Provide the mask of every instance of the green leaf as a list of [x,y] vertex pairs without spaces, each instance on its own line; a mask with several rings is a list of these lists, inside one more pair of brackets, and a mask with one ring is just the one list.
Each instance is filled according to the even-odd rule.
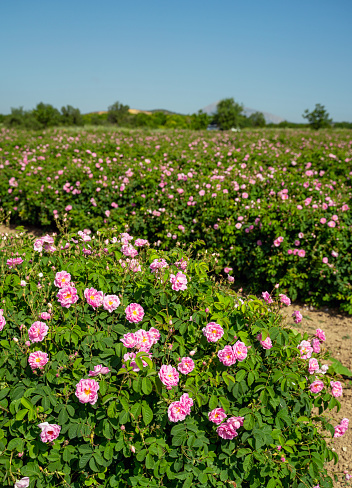
[[92,457],[93,453],[91,452],[90,452],[82,455],[79,460],[79,467],[82,469],[89,461]]
[[16,420],[23,420],[23,419],[29,411],[30,410],[24,409],[20,410],[16,413]]
[[148,395],[152,392],[152,384],[150,380],[148,378],[144,377],[142,381],[142,389],[145,394]]
[[214,395],[213,394],[210,398],[209,403],[209,409],[212,410],[216,408],[217,408],[218,402],[218,398]]
[[143,420],[146,425],[150,424],[153,419],[153,412],[150,407],[145,403],[147,402],[143,402],[142,408],[142,412]]
[[220,402],[225,411],[228,411],[230,407],[230,403],[228,399],[222,396],[219,399]]
[[148,453],[145,460],[145,465],[147,469],[153,469],[155,465],[155,462],[152,455],[149,453]]

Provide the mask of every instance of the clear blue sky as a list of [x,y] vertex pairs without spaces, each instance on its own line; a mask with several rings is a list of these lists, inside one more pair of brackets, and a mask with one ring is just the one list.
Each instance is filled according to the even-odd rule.
[[83,113],[105,109],[117,100],[133,108],[144,109],[164,108],[181,113],[191,113],[223,98],[231,97],[248,107],[275,114],[294,122],[302,121],[301,115],[306,108],[313,109],[316,103],[322,103],[335,121],[352,121],[352,37],[351,32],[352,0],[176,0],[84,0],[5,0],[0,2],[0,113],[9,113],[12,106],[32,109],[40,100],[58,107],[69,104],[79,108]]

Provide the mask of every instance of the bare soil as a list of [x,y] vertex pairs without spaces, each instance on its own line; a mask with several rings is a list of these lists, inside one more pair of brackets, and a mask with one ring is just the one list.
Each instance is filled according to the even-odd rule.
[[[289,307],[285,307],[282,311],[283,315],[287,317],[287,323],[297,328],[303,332],[314,334],[316,329],[319,328],[325,332],[326,338],[326,346],[331,352],[332,356],[340,361],[343,365],[352,370],[352,316],[342,314],[337,310],[327,308],[319,309],[303,305],[294,304]],[[335,466],[332,462],[329,467],[332,471],[339,474],[339,481],[334,484],[334,488],[339,488],[351,486],[351,482],[347,484],[343,471],[347,471],[352,475],[352,380],[346,379],[344,383],[343,396],[339,399],[341,403],[341,410],[337,413],[335,408],[331,413],[332,417],[336,420],[335,426],[345,417],[350,419],[350,426],[344,436],[332,440],[333,447],[339,456],[339,462]],[[301,324],[295,325],[291,316],[294,310],[299,310],[303,316]]]

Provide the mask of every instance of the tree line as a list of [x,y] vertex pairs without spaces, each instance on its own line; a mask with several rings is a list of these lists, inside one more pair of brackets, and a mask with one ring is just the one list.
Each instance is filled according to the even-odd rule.
[[[285,121],[278,124],[267,124],[263,113],[256,112],[247,117],[244,113],[244,107],[232,98],[225,98],[218,103],[216,112],[212,115],[200,111],[190,115],[183,115],[162,110],[156,110],[148,113],[144,112],[130,113],[130,107],[117,101],[104,112],[95,112],[87,114],[81,114],[80,110],[69,105],[61,107],[61,111],[50,104],[40,102],[33,110],[24,110],[23,107],[12,108],[9,115],[0,115],[0,123],[8,127],[18,127],[35,130],[59,126],[80,126],[91,125],[96,126],[113,125],[121,127],[134,128],[144,127],[152,129],[164,128],[169,129],[180,129],[203,130],[209,128],[213,128],[222,130],[271,127],[292,128],[306,127],[307,124],[296,124]],[[317,104],[313,111],[306,110],[302,116],[307,119],[309,127],[315,129],[330,127],[332,122],[324,106]],[[347,122],[333,123],[334,127],[352,129],[352,123]]]

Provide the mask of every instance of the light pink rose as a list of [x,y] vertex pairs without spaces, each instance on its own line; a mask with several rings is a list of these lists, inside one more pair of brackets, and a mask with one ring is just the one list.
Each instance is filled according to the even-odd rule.
[[303,317],[302,318],[302,314],[298,311],[294,311],[292,314],[292,316],[294,320],[295,323],[297,324],[301,322]]
[[262,333],[258,334],[257,338],[260,342],[261,346],[265,349],[267,349],[267,350],[272,348],[272,342],[269,336],[268,335],[264,341],[262,339]]
[[310,358],[309,361],[308,370],[310,374],[313,374],[319,370],[319,364],[316,358]]
[[38,426],[41,430],[40,439],[41,437],[42,442],[51,442],[55,440],[59,435],[61,430],[60,426],[56,424],[49,424],[48,422],[44,422],[40,424],[38,424]]
[[137,256],[138,255],[138,251],[130,244],[124,244],[121,249],[121,251],[125,256],[133,258]]
[[177,367],[178,370],[183,374],[187,374],[193,371],[194,367],[195,367],[194,362],[190,357],[183,357]]
[[235,364],[236,362],[236,357],[233,349],[230,345],[226,345],[223,350],[218,351],[218,357],[221,362],[226,366],[230,366]]
[[339,381],[332,382],[334,381],[330,381],[330,385],[332,389],[332,395],[336,398],[342,396],[343,392],[342,385]]
[[310,342],[304,340],[297,346],[300,351],[301,357],[303,359],[308,359],[311,357],[313,350],[313,349],[310,344]]
[[154,259],[152,263],[150,264],[150,268],[151,272],[154,272],[159,270],[163,268],[169,267],[168,263],[164,260],[166,259]]
[[207,339],[208,342],[217,342],[223,336],[224,332],[223,328],[218,324],[214,322],[209,322],[206,327],[202,329],[204,335]]
[[136,345],[135,347],[139,350],[143,351],[148,352],[154,343],[154,339],[153,336],[149,332],[142,329],[139,329],[135,334],[137,341]]
[[84,292],[84,295],[88,304],[89,304],[95,309],[99,307],[103,304],[104,294],[102,291],[97,291],[96,289],[92,288],[86,288]]
[[187,276],[180,271],[175,275],[173,274],[170,275],[170,281],[172,285],[172,289],[175,291],[179,291],[180,290],[182,291],[187,289]]
[[273,303],[273,301],[270,295],[267,291],[263,292],[262,291],[262,296],[266,303],[269,304]]
[[0,309],[0,330],[1,332],[6,324],[6,321],[4,316],[3,315],[3,309]]
[[30,481],[29,477],[24,477],[19,480],[15,482],[14,487],[15,488],[28,488]]
[[185,404],[181,403],[180,401],[176,401],[176,402],[171,403],[168,409],[168,417],[171,422],[175,422],[182,421],[186,418],[187,414],[187,412]]
[[317,329],[315,334],[318,339],[323,342],[326,340],[325,334],[321,329]]
[[137,338],[135,334],[133,333],[127,333],[120,339],[125,347],[128,348],[132,348],[136,346],[137,342]]
[[40,342],[44,340],[44,338],[47,334],[49,329],[47,325],[43,322],[37,321],[32,324],[28,331],[29,338],[33,343],[36,342]]
[[152,339],[153,344],[155,344],[159,341],[160,337],[160,333],[159,330],[153,327],[151,327],[149,331],[148,330],[149,335]]
[[32,369],[33,370],[37,368],[39,369],[43,369],[45,365],[48,361],[48,354],[40,351],[36,351],[31,353],[30,354],[28,360],[29,364]]
[[47,312],[43,312],[42,314],[41,312],[40,318],[43,320],[50,320],[51,318],[51,314]]
[[285,295],[283,294],[279,294],[280,300],[283,303],[288,306],[291,304],[291,300]]
[[320,392],[324,388],[324,384],[323,381],[319,380],[315,380],[310,386],[310,391],[315,394]]
[[59,271],[61,272],[57,272],[55,276],[54,285],[60,288],[64,287],[65,286],[71,281],[71,274],[65,271]]
[[118,296],[114,295],[105,295],[103,299],[103,305],[104,309],[110,312],[110,313],[115,310],[117,309],[120,304],[120,300]]
[[100,374],[106,374],[110,372],[110,369],[101,365],[96,365],[95,367],[94,365],[94,370],[89,372],[88,376],[91,377],[92,377],[96,376]]
[[76,303],[79,299],[76,288],[74,286],[68,285],[66,286],[61,288],[57,294],[56,297],[57,295],[58,300],[62,307],[68,308],[72,305]]
[[321,348],[319,339],[318,338],[314,338],[313,340],[312,338],[312,344],[313,352],[316,353],[320,353]]
[[188,416],[191,412],[191,407],[192,407],[194,403],[192,397],[191,399],[187,393],[184,393],[180,398],[180,402],[184,407],[187,414]]
[[170,365],[162,365],[159,371],[158,375],[161,381],[166,387],[169,390],[171,390],[173,386],[177,385],[179,381],[179,374],[177,370],[173,367]]
[[246,345],[242,342],[241,341],[237,341],[233,347],[234,354],[237,360],[241,362],[242,361],[247,357],[248,349]]
[[89,403],[94,406],[98,398],[99,383],[92,379],[81,379],[77,385],[76,384],[76,389],[75,394],[81,403]]
[[227,422],[223,422],[217,429],[217,432],[220,437],[227,440],[231,440],[238,435],[236,429],[234,429],[232,425]]
[[227,417],[227,414],[226,414],[224,409],[222,408],[215,408],[215,409],[208,413],[209,420],[214,423],[218,425]]
[[243,426],[244,421],[244,417],[231,417],[227,419],[227,424],[231,425],[234,429],[238,429],[242,426]]
[[136,303],[130,303],[125,310],[126,315],[126,319],[131,323],[136,323],[141,322],[144,316],[144,310],[142,306]]

